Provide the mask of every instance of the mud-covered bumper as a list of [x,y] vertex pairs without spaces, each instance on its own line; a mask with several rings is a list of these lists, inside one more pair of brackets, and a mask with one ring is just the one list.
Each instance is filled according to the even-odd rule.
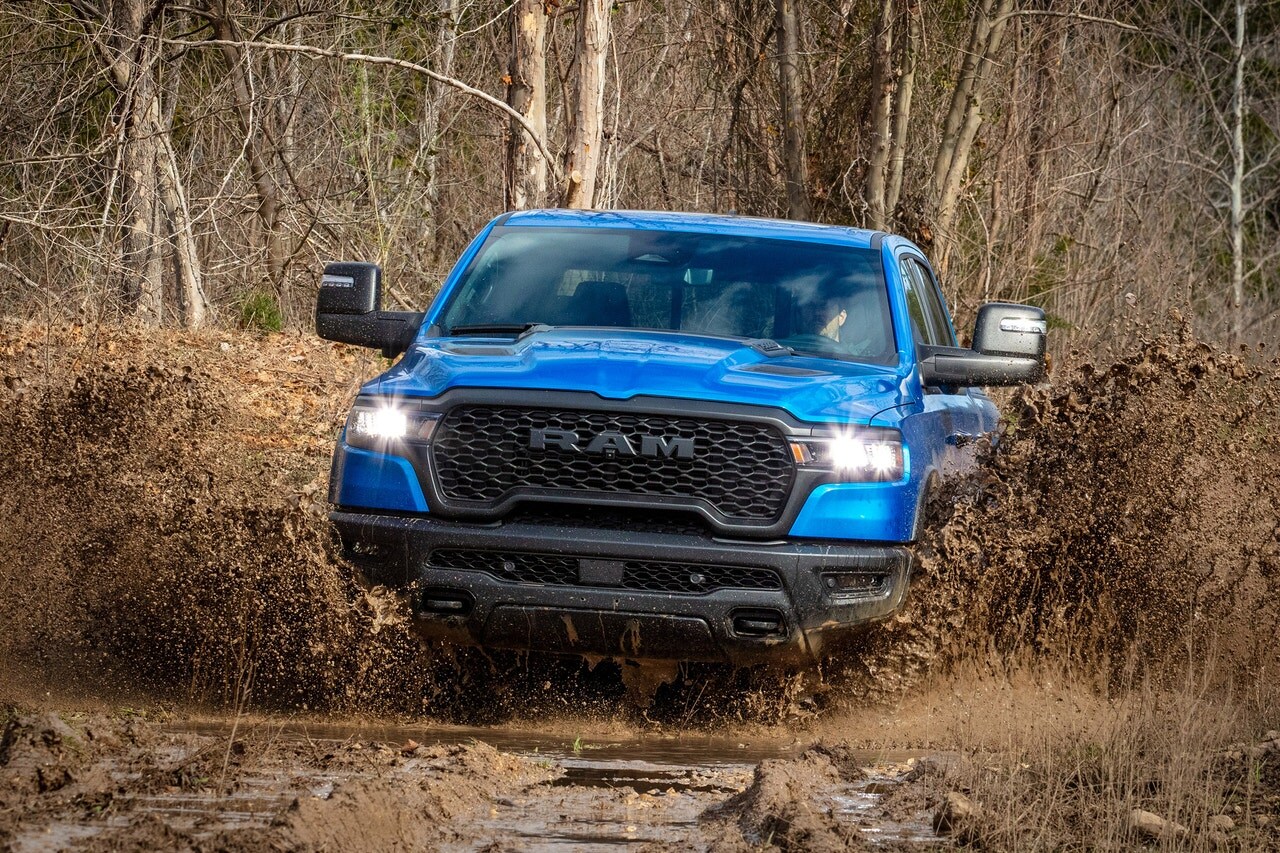
[[[892,614],[901,604],[910,580],[911,553],[903,546],[823,541],[750,542],[721,540],[694,534],[654,533],[536,524],[476,524],[435,519],[336,511],[331,516],[341,535],[346,555],[371,581],[409,591],[418,629],[425,635],[465,645],[632,658],[719,661],[742,665],[761,663],[802,663],[819,656],[826,642]],[[542,582],[514,578],[526,564],[547,567],[556,574]],[[726,569],[747,580],[741,588]],[[706,590],[690,589],[691,579]]]

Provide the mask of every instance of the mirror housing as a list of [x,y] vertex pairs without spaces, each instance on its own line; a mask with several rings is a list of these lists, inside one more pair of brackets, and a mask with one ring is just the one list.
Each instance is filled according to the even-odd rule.
[[1044,376],[1047,326],[1044,310],[1035,307],[1008,303],[988,303],[980,308],[976,322],[972,349],[923,345],[918,347],[922,383],[928,385],[979,386],[1013,385],[1037,381]]
[[381,349],[385,357],[392,358],[407,350],[417,333],[425,316],[422,312],[390,312],[381,310],[381,268],[376,264],[360,262],[334,262],[325,265],[316,302],[316,332],[324,339],[362,346]]

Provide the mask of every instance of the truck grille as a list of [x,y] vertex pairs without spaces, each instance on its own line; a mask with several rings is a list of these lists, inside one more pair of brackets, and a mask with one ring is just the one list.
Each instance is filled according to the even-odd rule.
[[437,569],[485,572],[501,580],[517,583],[555,585],[608,586],[640,591],[691,594],[707,593],[722,589],[776,590],[783,588],[780,579],[774,570],[756,567],[707,565],[642,560],[588,561],[613,563],[620,571],[618,579],[611,583],[592,581],[586,568],[577,557],[529,553],[455,549],[437,549],[430,554],[429,567]]
[[[471,405],[452,408],[436,432],[432,453],[441,493],[446,500],[494,504],[513,492],[630,495],[687,501],[703,501],[730,522],[763,524],[778,519],[786,503],[794,480],[794,467],[783,435],[765,424],[647,415]],[[530,445],[534,430],[563,431],[582,437],[583,444],[602,433],[624,435],[639,451],[643,437],[692,439],[692,456],[635,453],[610,455],[554,446],[534,450]]]

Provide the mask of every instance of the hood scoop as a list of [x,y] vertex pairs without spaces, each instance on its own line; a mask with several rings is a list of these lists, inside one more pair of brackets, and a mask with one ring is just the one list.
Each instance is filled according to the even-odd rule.
[[496,355],[509,356],[514,354],[513,346],[490,343],[446,343],[440,346],[440,349],[452,354],[467,356],[477,356]]
[[802,376],[807,377],[833,375],[828,371],[766,362],[757,364],[743,366],[737,369],[758,373],[787,376]]

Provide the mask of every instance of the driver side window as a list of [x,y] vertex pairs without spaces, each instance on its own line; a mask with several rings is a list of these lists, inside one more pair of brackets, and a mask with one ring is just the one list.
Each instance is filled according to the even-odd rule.
[[945,311],[932,276],[917,259],[903,255],[899,260],[899,270],[905,290],[913,333],[917,343],[944,346],[955,346],[955,341]]

